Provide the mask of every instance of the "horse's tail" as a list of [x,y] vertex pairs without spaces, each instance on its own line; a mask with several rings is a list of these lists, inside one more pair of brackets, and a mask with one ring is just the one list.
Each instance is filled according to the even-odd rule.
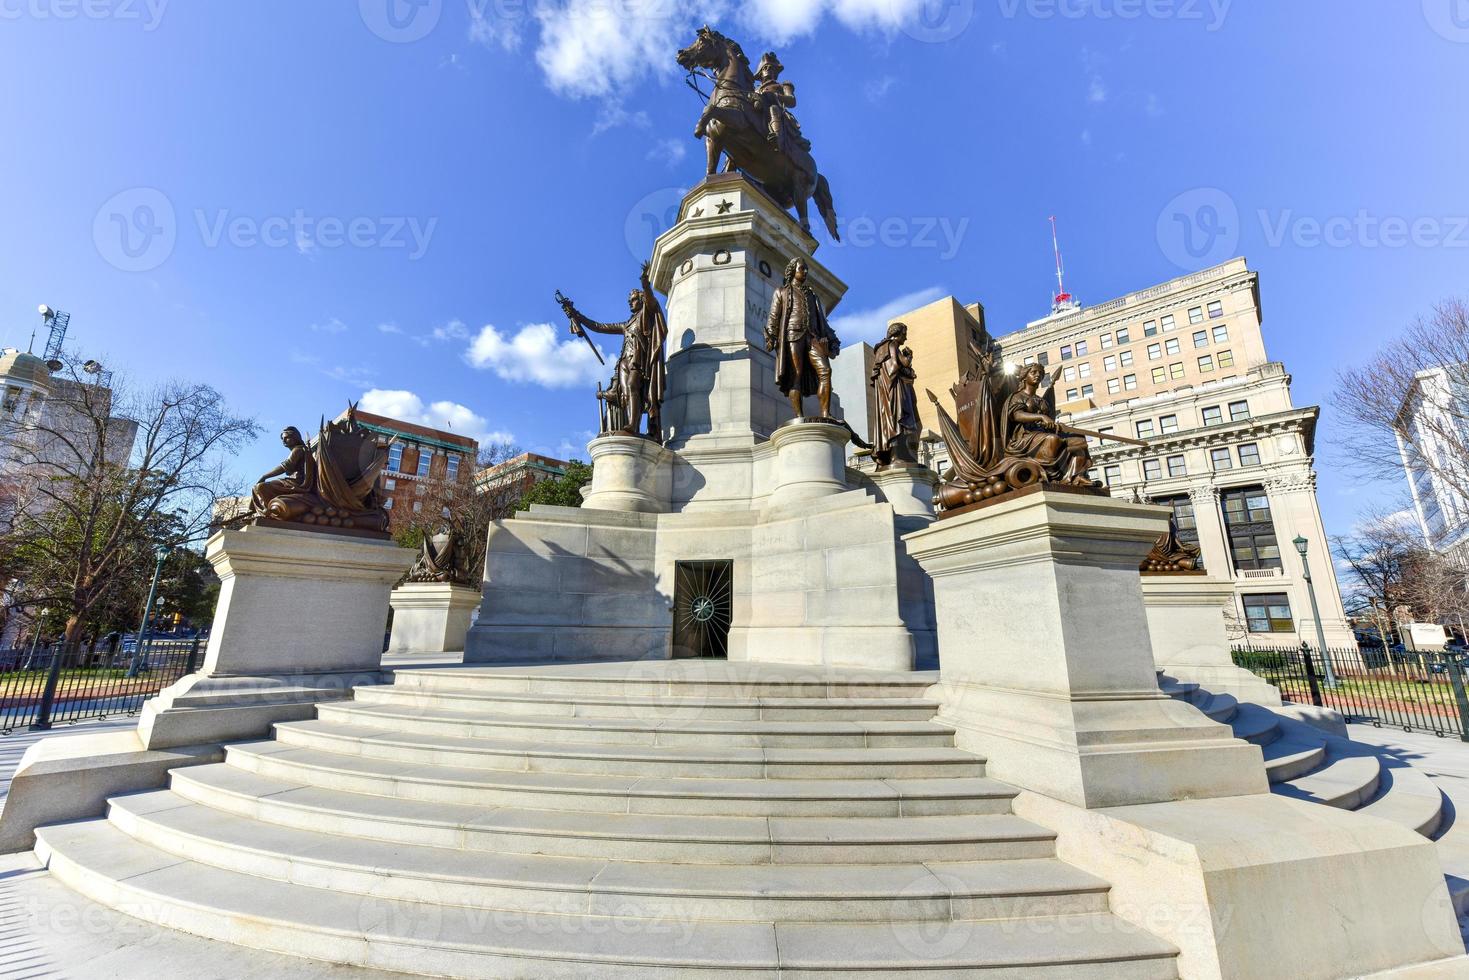
[[840,241],[837,222],[837,218],[829,185],[825,176],[818,173],[813,196],[819,211],[831,236],[834,241]]

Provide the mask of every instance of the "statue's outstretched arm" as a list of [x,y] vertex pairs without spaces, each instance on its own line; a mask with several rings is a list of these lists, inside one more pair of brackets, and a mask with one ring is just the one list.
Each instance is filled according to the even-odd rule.
[[627,323],[605,323],[593,320],[578,312],[577,318],[578,324],[584,328],[602,334],[625,334]]

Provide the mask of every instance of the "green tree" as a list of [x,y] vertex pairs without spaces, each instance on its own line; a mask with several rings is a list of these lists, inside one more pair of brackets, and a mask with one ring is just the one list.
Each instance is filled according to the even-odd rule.
[[581,489],[591,483],[593,467],[580,461],[574,460],[567,464],[565,475],[538,482],[526,489],[519,501],[517,510],[524,511],[537,504],[566,507],[580,507],[582,503]]

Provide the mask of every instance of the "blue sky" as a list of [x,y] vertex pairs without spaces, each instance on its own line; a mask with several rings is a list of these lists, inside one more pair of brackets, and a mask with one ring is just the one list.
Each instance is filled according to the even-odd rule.
[[[739,39],[751,54],[776,46],[801,99],[797,113],[831,184],[850,242],[818,253],[852,287],[841,308],[849,334],[878,328],[879,312],[947,293],[986,303],[992,329],[1002,333],[1044,313],[1052,280],[1047,215],[1059,215],[1072,292],[1096,303],[1240,252],[1261,272],[1267,348],[1293,371],[1297,404],[1322,403],[1337,372],[1445,296],[1469,294],[1469,206],[1464,93],[1469,92],[1469,0],[770,0],[741,4],[671,0],[256,0],[226,4],[157,0],[0,0],[0,56],[7,96],[0,104],[0,344],[24,345],[41,301],[73,313],[72,345],[140,379],[173,374],[208,380],[269,429],[310,424],[375,389],[375,405],[556,455],[580,450],[596,417],[587,359],[566,334],[551,293],[559,286],[595,317],[618,319],[642,258],[680,192],[702,176],[702,150],[690,134],[699,109],[672,59],[705,20]],[[1361,509],[1401,494],[1401,487],[1365,487],[1342,467],[1329,408],[1319,431],[1320,496],[1330,532],[1346,532]],[[251,479],[281,455],[269,433],[239,464]]]

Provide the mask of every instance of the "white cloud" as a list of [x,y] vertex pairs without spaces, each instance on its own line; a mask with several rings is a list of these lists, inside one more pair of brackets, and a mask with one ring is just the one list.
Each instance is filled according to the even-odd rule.
[[559,333],[550,323],[525,325],[512,336],[504,335],[492,325],[485,325],[474,338],[465,354],[466,360],[474,367],[493,370],[502,379],[519,382],[527,382],[553,388],[588,385],[609,375],[611,369],[599,364],[584,340]]
[[513,435],[504,431],[492,429],[486,419],[462,404],[445,400],[426,404],[420,396],[408,390],[388,390],[372,388],[364,393],[357,404],[363,411],[421,425],[453,432],[474,438],[482,445],[515,441]]
[[[814,32],[828,16],[855,32],[875,32],[891,35],[920,15],[926,0],[748,0],[737,5],[729,0],[689,0],[675,4],[665,0],[625,0],[616,4],[603,0],[547,0],[534,6],[540,34],[535,57],[549,86],[559,94],[578,98],[615,96],[651,75],[675,76],[679,70],[674,60],[675,51],[691,42],[699,24],[737,21],[747,56],[754,62],[765,45],[778,45]],[[497,33],[474,22],[470,30],[494,38]]]
[[444,325],[433,329],[431,335],[434,340],[442,341],[467,339],[470,335],[470,331],[462,321],[456,319],[450,321]]
[[685,158],[689,141],[670,138],[658,139],[647,155],[649,161],[662,162],[671,167],[679,163]]
[[612,129],[627,126],[640,129],[649,129],[652,124],[649,115],[642,109],[630,113],[620,101],[608,99],[601,107],[591,133],[593,137]]
[[469,6],[470,18],[469,38],[471,42],[490,48],[498,47],[506,51],[512,51],[518,48],[521,42],[521,17],[503,15],[487,16],[483,5],[471,2]]
[[402,329],[395,323],[382,323],[377,325],[377,329],[380,333],[387,334],[403,334]]
[[370,387],[375,384],[376,371],[370,367],[360,366],[334,365],[322,370],[322,374],[335,381],[341,382],[351,387],[363,388]]
[[314,332],[318,332],[330,334],[338,334],[347,331],[348,327],[344,322],[337,318],[332,318],[324,323],[314,323],[310,325],[309,329]]
[[831,325],[845,346],[859,341],[876,342],[885,335],[888,324],[894,319],[937,300],[948,294],[941,286],[932,286],[899,296],[881,306],[832,317]]
[[875,104],[882,102],[897,81],[896,77],[889,75],[885,75],[880,78],[869,81],[864,86],[864,93],[867,101]]
[[1087,101],[1092,104],[1101,104],[1106,102],[1108,97],[1108,91],[1104,82],[1099,76],[1093,76],[1090,83],[1087,97]]

